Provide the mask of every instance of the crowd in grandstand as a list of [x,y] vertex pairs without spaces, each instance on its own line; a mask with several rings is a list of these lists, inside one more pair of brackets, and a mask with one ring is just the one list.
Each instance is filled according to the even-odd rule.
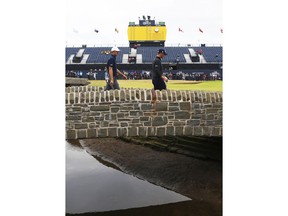
[[[209,73],[199,72],[191,72],[175,71],[171,71],[169,72],[164,72],[164,75],[170,80],[193,80],[197,81],[206,80],[222,80],[221,74],[219,72],[215,71]],[[69,77],[86,78],[90,80],[104,80],[105,78],[105,73],[107,73],[105,69],[93,70],[92,69],[89,71],[74,71],[72,70],[67,72],[65,76]],[[124,74],[127,76],[128,80],[133,80],[150,79],[152,78],[151,73],[151,71],[147,71],[143,70],[144,71],[124,71]],[[82,77],[80,76],[81,72],[82,72]]]

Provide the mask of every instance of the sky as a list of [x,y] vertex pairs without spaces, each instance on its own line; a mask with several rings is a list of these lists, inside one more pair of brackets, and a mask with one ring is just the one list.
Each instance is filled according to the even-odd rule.
[[[129,22],[134,22],[138,23],[138,17],[150,15],[151,19],[155,18],[156,21],[165,21],[167,29],[166,45],[188,44],[198,44],[202,43],[211,44],[222,44],[222,36],[221,29],[223,29],[222,16],[222,0],[165,0],[160,1],[150,0],[122,0],[110,0],[109,2],[92,0],[66,0],[66,45],[84,44],[99,45],[111,44],[122,45],[129,45],[127,31]],[[119,33],[115,32],[115,28],[119,29]],[[96,28],[99,32],[97,33],[94,31]],[[200,27],[203,33],[199,32]],[[184,32],[179,32],[179,28]]]

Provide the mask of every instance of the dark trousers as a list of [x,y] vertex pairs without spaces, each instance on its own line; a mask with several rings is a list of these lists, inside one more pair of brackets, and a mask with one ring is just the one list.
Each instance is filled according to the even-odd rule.
[[152,79],[152,82],[154,86],[154,90],[161,90],[159,91],[163,90],[166,90],[166,85],[163,79],[162,78],[158,79],[159,78],[156,78]]

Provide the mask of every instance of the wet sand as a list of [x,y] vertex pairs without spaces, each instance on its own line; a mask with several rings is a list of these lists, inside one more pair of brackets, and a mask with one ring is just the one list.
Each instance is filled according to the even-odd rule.
[[112,164],[124,172],[148,181],[152,183],[169,189],[191,198],[193,200],[183,202],[159,206],[115,211],[99,213],[94,213],[78,214],[83,216],[104,215],[155,215],[162,216],[170,215],[176,216],[181,215],[202,216],[218,216],[222,215],[222,161],[210,160],[205,160],[186,156],[161,150],[157,150],[131,142],[126,142],[122,140],[114,138],[100,138],[96,139],[84,139],[80,140],[81,145],[91,154],[101,158],[103,163]]

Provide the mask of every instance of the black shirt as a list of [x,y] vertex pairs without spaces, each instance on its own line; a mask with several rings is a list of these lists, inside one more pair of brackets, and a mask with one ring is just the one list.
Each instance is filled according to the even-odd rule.
[[113,77],[116,77],[117,75],[117,67],[116,60],[116,56],[111,55],[111,56],[107,63],[108,73],[109,75],[109,67],[112,67],[113,69]]
[[162,77],[163,73],[163,69],[161,61],[161,58],[157,56],[156,56],[155,60],[152,63],[152,79],[158,79]]

